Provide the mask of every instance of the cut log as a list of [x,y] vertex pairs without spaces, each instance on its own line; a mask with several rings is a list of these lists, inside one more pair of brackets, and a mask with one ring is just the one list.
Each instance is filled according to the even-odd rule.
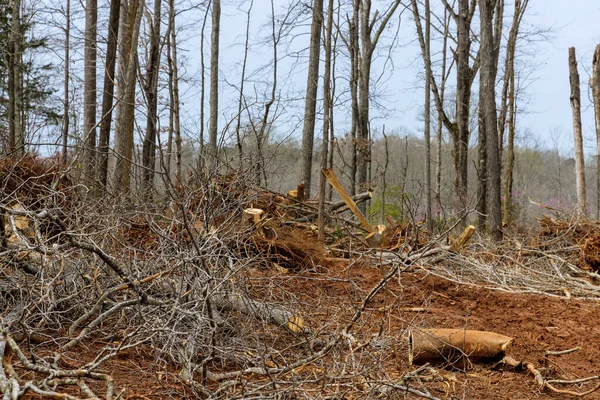
[[217,308],[235,311],[251,316],[259,320],[267,321],[286,328],[293,333],[299,333],[305,331],[304,322],[302,317],[289,311],[278,308],[266,303],[257,301],[238,294],[229,293],[225,294],[216,294],[211,297],[212,302]]
[[427,362],[435,360],[445,360],[449,362],[454,362],[466,356],[470,360],[477,360],[495,358],[503,354],[514,339],[494,332],[481,331],[458,329],[420,329],[418,330],[410,330],[408,336],[409,353],[408,355],[410,364]]
[[466,244],[470,239],[476,229],[473,225],[468,225],[461,234],[451,245],[449,249],[449,250],[453,252],[457,252],[466,245]]

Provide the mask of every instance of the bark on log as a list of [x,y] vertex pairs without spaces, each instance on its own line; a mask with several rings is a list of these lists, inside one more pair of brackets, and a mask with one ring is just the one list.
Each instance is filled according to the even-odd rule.
[[266,303],[257,301],[241,295],[232,293],[219,293],[211,297],[213,304],[216,308],[236,311],[251,316],[257,319],[267,321],[286,328],[293,333],[299,333],[305,330],[303,318],[289,311],[278,308]]
[[503,335],[492,332],[458,329],[422,329],[409,332],[408,342],[409,346],[409,362],[410,364],[435,360],[446,360],[450,362],[460,359],[464,356],[471,360],[493,358],[504,353],[507,348],[514,339]]
[[[372,199],[373,195],[371,191],[367,191],[353,196],[350,198],[355,202],[353,203],[358,204],[368,200]],[[329,207],[329,211],[330,213],[338,210],[346,206],[346,204],[343,200],[338,202],[334,203]]]

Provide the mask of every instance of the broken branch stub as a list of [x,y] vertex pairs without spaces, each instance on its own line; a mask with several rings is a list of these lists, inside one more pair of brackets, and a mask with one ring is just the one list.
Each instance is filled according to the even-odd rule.
[[468,242],[475,231],[477,229],[472,225],[468,225],[461,234],[451,245],[449,249],[450,251],[455,252],[459,251],[461,248],[465,246],[467,242]]
[[478,360],[495,358],[503,354],[514,339],[497,333],[484,331],[457,329],[421,329],[417,330],[410,330],[408,335],[409,355],[409,364],[428,362],[436,360],[445,360],[451,362],[461,359],[462,357],[466,357],[470,360]]

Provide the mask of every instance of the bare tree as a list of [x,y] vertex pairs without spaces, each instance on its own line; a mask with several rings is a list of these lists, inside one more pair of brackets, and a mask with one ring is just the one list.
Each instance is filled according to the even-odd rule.
[[240,85],[238,101],[238,106],[235,131],[237,143],[236,143],[238,150],[239,164],[239,168],[243,168],[243,154],[242,139],[240,134],[241,126],[241,119],[244,95],[244,87],[246,75],[246,71],[249,48],[250,28],[250,19],[254,1],[251,0],[247,13],[247,17],[245,37],[244,54],[241,74],[240,81]]
[[600,221],[600,45],[597,45],[594,52],[592,77],[589,84],[591,85],[594,104],[594,109],[596,133],[597,149],[596,159],[597,177],[597,202],[596,206],[597,210],[597,217]]
[[[401,2],[400,0],[394,0],[386,10],[379,16],[379,11],[376,11],[371,17],[371,0],[358,0],[360,9],[360,30],[361,52],[359,71],[359,86],[358,91],[359,95],[358,114],[358,132],[357,136],[358,148],[357,177],[358,190],[363,191],[367,189],[369,185],[368,178],[368,170],[371,159],[369,138],[370,124],[369,114],[370,100],[370,85],[371,67],[374,51],[381,35]],[[366,211],[366,203],[362,203],[358,206],[364,214]],[[378,26],[375,25],[380,21]]]
[[217,144],[218,120],[218,93],[219,47],[220,25],[221,7],[220,0],[212,0],[212,25],[211,42],[210,85],[210,98],[209,105],[210,109],[209,132],[208,152],[209,168],[212,169],[217,166],[218,158]]
[[504,71],[504,79],[499,118],[498,124],[499,142],[502,146],[505,127],[508,126],[508,133],[506,153],[506,164],[504,172],[503,185],[503,215],[505,222],[509,223],[512,217],[511,212],[513,179],[514,161],[515,157],[514,150],[514,144],[516,133],[517,99],[517,93],[515,85],[515,55],[520,25],[528,5],[529,0],[515,0],[513,18],[511,27],[508,38]]
[[576,184],[577,192],[577,211],[580,216],[585,216],[586,212],[586,197],[585,168],[582,133],[581,112],[581,106],[580,83],[576,57],[575,48],[571,47],[568,51],[570,87],[571,89],[570,100],[573,116],[573,127],[575,150]]
[[323,18],[323,0],[313,0],[313,9],[310,42],[310,47],[305,105],[304,120],[302,142],[302,177],[301,181],[305,183],[305,195],[310,198],[311,188],[312,162],[316,113],[319,71],[321,30]]
[[208,19],[208,14],[210,10],[209,4],[206,8],[202,24],[200,35],[200,80],[201,84],[200,93],[200,110],[199,133],[199,150],[197,162],[197,167],[198,171],[202,170],[204,166],[206,154],[205,153],[205,140],[204,136],[205,124],[205,80],[206,82],[205,65],[204,49],[205,31],[206,23]]
[[96,147],[96,87],[97,25],[97,19],[98,13],[97,4],[97,0],[86,0],[85,15],[85,40],[84,63],[84,113],[83,130],[84,138],[83,161],[83,178],[85,183],[89,186],[93,185],[95,169]]
[[145,6],[145,0],[131,0],[127,2],[122,0],[121,5],[119,34],[120,40],[119,72],[117,81],[119,102],[117,107],[116,124],[116,145],[117,161],[114,173],[114,185],[117,192],[128,193],[130,189],[133,154],[133,145],[135,110],[135,96],[137,64],[138,64],[137,45],[142,14]]
[[[487,158],[487,181],[488,195],[487,199],[488,223],[488,230],[493,240],[502,240],[501,176],[501,162],[498,148],[497,115],[495,96],[495,85],[497,69],[497,56],[498,48],[494,39],[493,21],[494,15],[494,0],[479,0],[481,39],[481,71],[480,80],[481,90],[480,107],[483,111],[483,120],[485,128]],[[499,35],[500,31],[495,33]]]
[[168,62],[170,82],[170,120],[169,118],[170,136],[175,136],[176,154],[176,183],[180,184],[182,180],[182,144],[180,120],[179,80],[178,69],[177,46],[177,41],[175,19],[175,4],[174,0],[169,0],[169,24],[170,34],[168,53]]
[[142,161],[143,165],[142,180],[142,184],[147,193],[152,186],[155,164],[158,112],[158,81],[160,62],[160,43],[161,37],[160,33],[161,17],[161,0],[154,0],[154,18],[153,22],[149,20],[150,26],[150,52],[149,59],[146,66],[146,74],[144,82],[144,89],[148,106],[146,124],[146,130],[143,145],[143,152]]
[[70,101],[69,84],[70,62],[70,43],[71,5],[71,0],[66,0],[65,17],[65,26],[64,30],[65,36],[64,52],[65,56],[64,61],[64,84],[63,88],[64,92],[63,105],[63,115],[62,138],[62,161],[63,167],[67,165],[68,142],[69,128],[69,113]]
[[432,200],[431,191],[432,187],[431,178],[431,113],[430,109],[431,103],[431,83],[432,79],[431,56],[430,46],[431,44],[431,13],[429,0],[424,0],[425,26],[425,31],[423,32],[418,5],[416,0],[411,0],[413,15],[418,33],[421,47],[421,53],[425,69],[425,91],[424,114],[424,136],[426,153],[425,162],[426,209],[426,219],[427,227],[430,232],[433,230],[432,209]]
[[22,156],[25,152],[25,133],[23,129],[21,116],[22,112],[22,94],[23,90],[22,81],[22,42],[23,42],[21,26],[21,0],[12,0],[12,16],[9,48],[11,53],[9,57],[9,80],[8,85],[9,103],[8,108],[9,130],[9,147],[10,151]]
[[[328,167],[328,152],[329,134],[331,110],[332,106],[331,97],[331,74],[332,52],[333,5],[335,0],[329,0],[327,15],[325,38],[325,56],[323,92],[324,99],[323,108],[323,125],[321,163],[321,168],[324,169]],[[325,241],[325,209],[326,187],[326,181],[325,177],[321,172],[319,183],[319,202],[318,225],[318,236],[320,241]]]
[[110,132],[112,123],[113,101],[114,96],[115,76],[117,49],[117,44],[119,32],[119,24],[121,4],[121,0],[111,0],[109,16],[108,35],[105,73],[104,74],[104,82],[102,106],[102,117],[99,136],[99,159],[98,180],[100,185],[105,189],[108,183],[108,157],[110,138]]

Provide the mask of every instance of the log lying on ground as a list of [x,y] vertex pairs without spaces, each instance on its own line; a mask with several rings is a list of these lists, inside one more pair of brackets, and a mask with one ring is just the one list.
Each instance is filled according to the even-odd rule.
[[417,330],[410,330],[408,335],[409,349],[409,363],[421,363],[436,360],[446,360],[450,362],[466,357],[470,360],[477,360],[495,358],[504,353],[509,345],[513,342],[514,338],[509,337],[493,332],[458,329],[421,329]]
[[[365,201],[372,199],[373,195],[371,191],[367,191],[359,194],[357,194],[351,197],[355,204],[359,204]],[[329,207],[329,211],[330,213],[342,209],[345,205],[346,207],[346,201],[345,203],[343,200],[338,202],[334,203]]]
[[303,318],[289,311],[277,308],[269,304],[257,301],[241,295],[232,293],[218,293],[211,297],[214,306],[220,309],[236,311],[246,315],[249,315],[259,320],[267,321],[286,328],[293,333],[299,333],[305,330]]

